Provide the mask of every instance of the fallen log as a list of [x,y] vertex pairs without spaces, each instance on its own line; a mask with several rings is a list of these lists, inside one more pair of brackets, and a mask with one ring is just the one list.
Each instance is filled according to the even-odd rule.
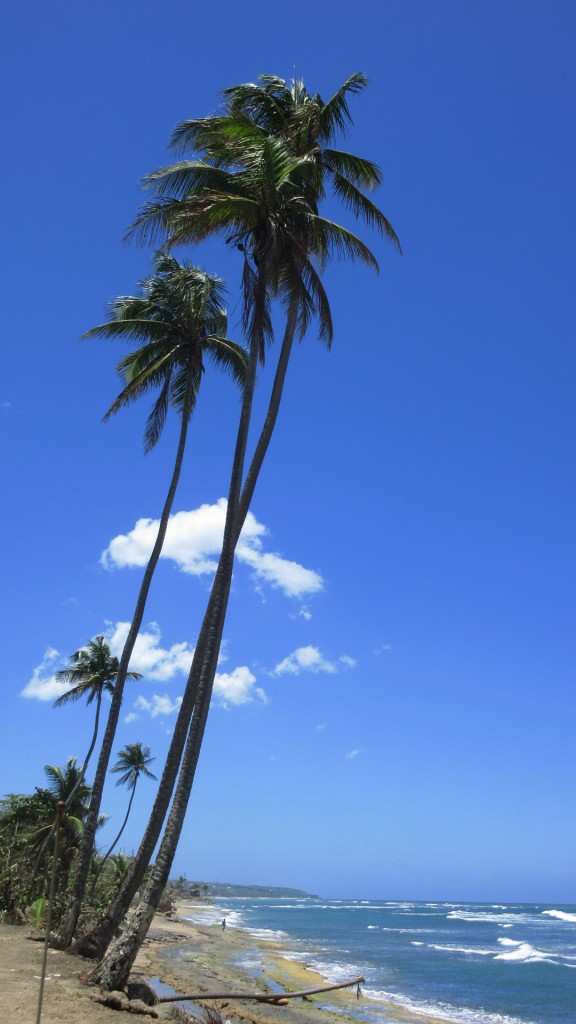
[[290,999],[301,998],[321,993],[357,986],[359,995],[359,985],[365,981],[365,977],[361,976],[349,981],[335,984],[308,989],[296,992],[266,993],[268,994],[237,992],[213,993],[209,994],[199,993],[157,997],[157,1003],[164,1003],[180,1001],[231,1000],[231,999],[246,1000],[269,1003],[276,1005],[286,1005]]

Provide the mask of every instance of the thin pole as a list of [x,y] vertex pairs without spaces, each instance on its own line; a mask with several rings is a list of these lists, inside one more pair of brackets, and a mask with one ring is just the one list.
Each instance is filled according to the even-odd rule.
[[50,942],[50,934],[54,899],[55,893],[61,822],[62,814],[66,806],[65,801],[58,801],[56,805],[55,836],[54,849],[49,895],[44,942],[44,949],[40,980],[39,996],[36,1020],[36,1024],[40,1024],[41,1020],[44,989],[47,963],[48,950]]

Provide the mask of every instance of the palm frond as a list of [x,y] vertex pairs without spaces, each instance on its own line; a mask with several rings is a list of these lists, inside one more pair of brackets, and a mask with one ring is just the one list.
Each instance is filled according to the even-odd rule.
[[347,100],[348,94],[353,95],[362,91],[368,84],[368,78],[362,73],[356,73],[349,77],[330,99],[324,104],[320,112],[320,139],[327,141],[331,140],[337,132],[346,133],[352,122]]

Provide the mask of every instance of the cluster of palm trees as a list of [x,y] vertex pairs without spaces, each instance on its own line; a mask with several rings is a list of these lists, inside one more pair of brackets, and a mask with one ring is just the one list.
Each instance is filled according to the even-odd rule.
[[[320,275],[331,257],[347,257],[378,270],[375,255],[353,232],[320,214],[321,205],[329,192],[353,215],[400,248],[393,227],[368,195],[383,179],[377,164],[333,146],[338,136],[352,127],[348,100],[367,86],[366,76],[355,73],[325,102],[301,83],[270,76],[225,90],[220,114],[184,122],[175,129],[170,146],[181,159],[150,174],[144,182],[151,195],[129,231],[140,242],[163,246],[154,256],[154,274],[142,284],[139,297],[120,297],[111,305],[109,321],[87,333],[94,337],[122,337],[138,346],[118,364],[125,386],[107,416],[151,390],[158,393],[146,426],[145,445],[148,450],[157,442],[170,406],[180,417],[180,437],[170,488],[126,643],[116,668],[111,702],[70,898],[55,941],[61,948],[71,945],[85,895],[103,787],[130,662],[154,572],[163,543],[182,465],[187,431],[207,357],[231,374],[241,387],[241,411],[232,462],[222,549],[154,806],[139,849],[112,904],[91,932],[77,938],[79,952],[101,959],[91,979],[109,990],[123,987],[168,880],[189,799],[206,724],[230,592],[235,551],[277,420],[292,345],[315,323],[319,338],[330,348],[333,335],[332,316]],[[242,325],[247,348],[228,340],[221,281],[171,256],[174,246],[198,244],[215,237],[241,253]],[[267,409],[251,456],[247,445],[258,369],[273,341],[272,306],[277,302],[284,314],[285,324]],[[139,888],[140,900],[121,936],[109,944]],[[154,867],[141,885],[159,839]]]

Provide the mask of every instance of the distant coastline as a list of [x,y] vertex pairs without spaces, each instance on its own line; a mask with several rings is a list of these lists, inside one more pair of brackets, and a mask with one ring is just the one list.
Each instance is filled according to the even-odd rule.
[[207,897],[281,898],[320,899],[318,895],[309,893],[301,889],[278,886],[246,885],[220,882],[205,882],[202,887],[207,887]]

